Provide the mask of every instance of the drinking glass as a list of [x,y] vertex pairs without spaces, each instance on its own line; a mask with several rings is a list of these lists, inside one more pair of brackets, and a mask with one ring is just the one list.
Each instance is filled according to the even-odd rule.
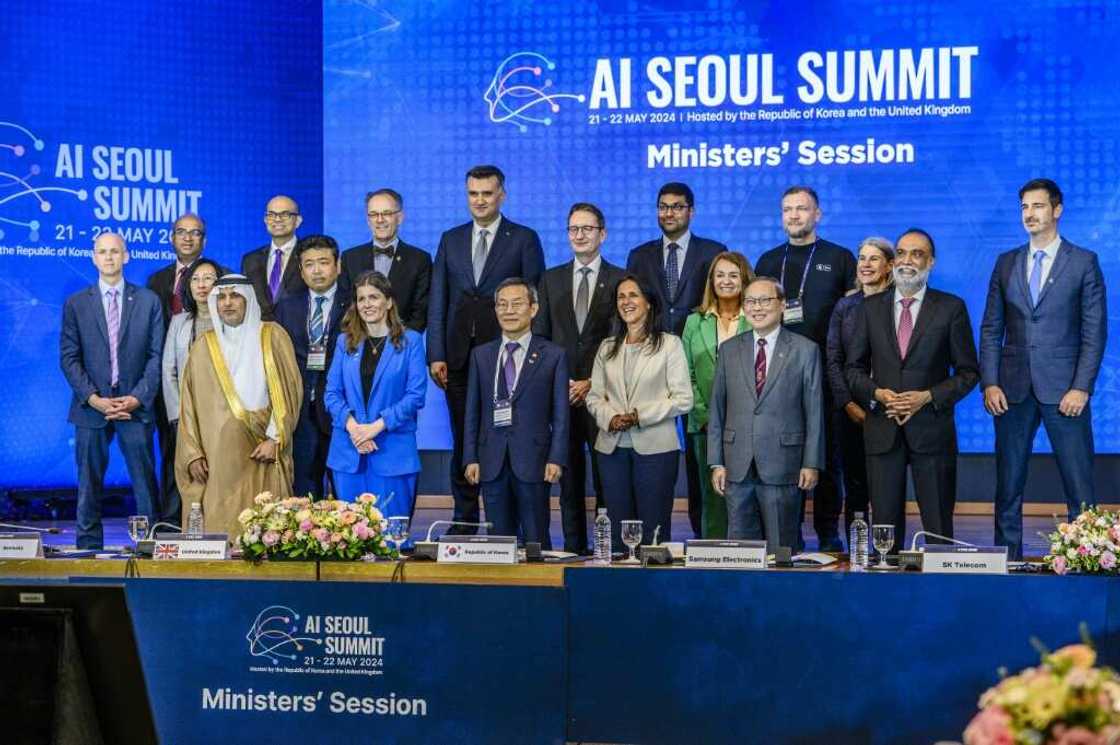
[[641,520],[622,520],[620,524],[621,528],[621,536],[623,543],[630,549],[630,557],[621,563],[634,564],[640,563],[636,556],[636,547],[641,543],[643,532],[643,525]]
[[877,569],[893,569],[887,562],[887,552],[893,547],[895,540],[895,529],[894,525],[888,524],[877,524],[872,526],[872,535],[874,547],[880,554],[880,559],[879,564],[874,567]]
[[399,555],[400,547],[408,538],[410,531],[410,518],[407,516],[392,516],[384,519],[382,525],[382,533],[387,543],[389,543],[396,549]]
[[137,553],[139,540],[146,539],[149,529],[149,521],[147,515],[133,515],[128,517],[128,533],[133,542],[133,554]]

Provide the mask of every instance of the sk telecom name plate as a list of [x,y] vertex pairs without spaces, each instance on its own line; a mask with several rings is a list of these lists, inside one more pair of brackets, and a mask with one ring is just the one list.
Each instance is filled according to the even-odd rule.
[[517,564],[517,549],[516,536],[449,536],[445,535],[440,538],[436,562],[447,563],[503,564]]
[[767,568],[766,542],[758,540],[716,540],[701,539],[686,541],[685,567],[699,568],[740,569],[762,570]]
[[988,573],[1007,574],[1007,546],[977,547],[938,544],[925,546],[922,562],[922,571],[926,573],[948,573],[979,574]]

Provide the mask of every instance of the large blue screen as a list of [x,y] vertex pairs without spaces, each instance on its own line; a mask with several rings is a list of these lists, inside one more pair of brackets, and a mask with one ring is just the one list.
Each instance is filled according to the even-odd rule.
[[[572,201],[592,200],[605,210],[608,225],[607,258],[622,264],[630,248],[657,235],[655,196],[660,183],[686,180],[697,194],[694,232],[721,240],[752,259],[783,240],[778,211],[779,194],[791,183],[808,183],[822,195],[821,236],[854,248],[868,234],[894,236],[913,224],[932,232],[939,250],[932,285],[964,296],[977,327],[995,255],[1024,242],[1016,191],[1029,178],[1048,175],[1062,185],[1068,197],[1060,231],[1068,239],[1100,252],[1115,309],[1118,261],[1109,244],[1118,226],[1120,104],[1113,65],[1120,34],[1115,3],[1026,0],[952,3],[855,1],[798,3],[707,0],[536,3],[453,0],[364,3],[328,0],[324,8],[324,188],[326,225],[349,246],[367,240],[362,197],[371,187],[392,186],[405,196],[404,238],[434,252],[441,231],[467,220],[463,175],[473,163],[496,163],[507,173],[506,215],[539,230],[550,266],[567,260],[566,213]],[[1110,344],[1093,402],[1098,450],[1120,451],[1115,344]],[[964,451],[992,451],[992,426],[975,393],[958,410],[960,441]],[[443,396],[434,390],[422,418],[422,447],[449,447]]]

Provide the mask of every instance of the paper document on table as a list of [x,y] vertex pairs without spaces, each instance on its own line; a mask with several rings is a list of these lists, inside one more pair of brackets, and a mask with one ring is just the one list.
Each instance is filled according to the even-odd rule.
[[817,552],[809,552],[795,555],[791,558],[794,563],[804,563],[825,566],[834,563],[838,560],[829,554]]

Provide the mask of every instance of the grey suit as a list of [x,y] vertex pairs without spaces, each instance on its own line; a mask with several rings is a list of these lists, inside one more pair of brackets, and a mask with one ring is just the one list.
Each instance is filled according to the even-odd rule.
[[755,393],[755,333],[746,333],[730,339],[721,347],[711,396],[708,429],[708,465],[726,467],[729,538],[767,538],[768,552],[781,545],[799,549],[800,496],[797,486],[801,468],[823,469],[825,448],[823,427],[821,362],[818,346],[805,337],[782,329],[774,342],[766,381],[760,396]]

